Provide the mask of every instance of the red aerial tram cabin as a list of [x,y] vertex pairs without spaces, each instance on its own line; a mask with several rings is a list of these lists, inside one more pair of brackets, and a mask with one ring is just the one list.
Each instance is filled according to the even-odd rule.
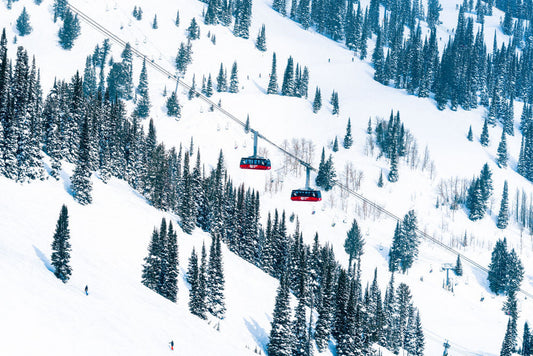
[[240,168],[242,169],[263,170],[270,170],[271,168],[271,164],[270,160],[265,158],[259,157],[255,157],[251,157],[241,158],[240,164]]
[[301,201],[312,202],[321,201],[322,199],[320,190],[306,189],[299,189],[297,190],[293,190],[291,194],[291,200],[294,201]]

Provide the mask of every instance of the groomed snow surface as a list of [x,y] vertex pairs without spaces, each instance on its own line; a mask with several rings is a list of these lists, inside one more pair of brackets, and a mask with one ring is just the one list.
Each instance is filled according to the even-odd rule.
[[[460,251],[487,267],[495,240],[504,237],[519,253],[526,270],[522,287],[533,293],[532,238],[513,224],[505,232],[494,227],[504,180],[508,180],[511,205],[517,188],[531,194],[531,184],[515,172],[521,136],[508,137],[510,168],[498,169],[494,161],[501,128],[490,128],[491,145],[484,149],[478,142],[485,110],[438,111],[431,99],[420,99],[372,81],[373,69],[341,45],[313,32],[300,29],[299,25],[271,10],[269,0],[254,0],[250,40],[236,38],[223,26],[204,26],[201,15],[206,4],[194,0],[164,1],[140,1],[79,0],[70,2],[146,54],[149,58],[171,70],[180,42],[186,42],[185,30],[194,16],[201,25],[201,39],[193,42],[193,61],[184,80],[190,82],[194,73],[198,86],[203,75],[216,77],[221,61],[229,72],[235,59],[239,66],[240,94],[216,93],[212,99],[243,120],[250,114],[251,125],[276,143],[304,138],[315,143],[313,163],[317,167],[323,145],[328,155],[335,134],[341,142],[350,116],[355,145],[334,154],[337,174],[342,181],[345,164],[350,163],[364,174],[358,191],[402,217],[410,208],[417,212],[419,227],[446,243],[461,241],[466,231],[470,243]],[[0,355],[157,355],[170,353],[168,343],[173,339],[179,355],[251,355],[256,348],[266,351],[277,282],[224,249],[227,313],[225,320],[205,322],[189,314],[187,285],[180,279],[177,304],[173,304],[140,285],[141,271],[152,230],[164,217],[176,222],[176,217],[155,210],[123,182],[113,179],[106,185],[93,175],[94,203],[86,208],[76,204],[68,192],[70,168],[68,164],[60,182],[49,180],[21,185],[0,177]],[[209,171],[222,148],[231,178],[261,191],[262,222],[274,207],[298,215],[307,243],[318,230],[321,242],[330,242],[342,264],[348,261],[342,245],[353,218],[357,217],[366,239],[362,279],[370,281],[376,266],[383,291],[388,281],[387,256],[396,222],[367,212],[355,198],[342,199],[338,190],[323,194],[324,201],[316,204],[292,203],[288,198],[291,189],[303,186],[304,175],[282,171],[283,155],[260,140],[260,151],[271,159],[274,167],[269,173],[238,170],[238,158],[252,154],[252,138],[239,127],[197,100],[187,101],[184,91],[178,88],[183,117],[179,120],[165,116],[163,89],[174,90],[175,83],[148,68],[152,113],[159,139],[170,145],[189,147],[191,135]],[[418,260],[408,274],[395,279],[410,284],[415,304],[420,310],[426,338],[426,355],[441,355],[446,338],[451,344],[450,355],[498,355],[508,321],[501,309],[504,298],[490,293],[485,274],[464,264],[464,277],[454,278],[454,294],[441,289],[445,276],[440,264],[455,262],[456,257],[424,241]],[[86,58],[105,37],[85,23],[72,51],[63,51],[57,44],[57,32],[61,22],[52,23],[52,0],[45,0],[38,6],[28,0],[18,0],[8,12],[1,4],[0,26],[6,26],[12,59],[19,44],[36,56],[46,94],[55,77],[69,78],[78,70],[82,71]],[[427,144],[436,168],[434,175],[400,165],[400,181],[380,189],[375,186],[380,172],[388,174],[388,161],[366,153],[366,128],[369,117],[388,117],[391,110],[400,111],[402,120],[415,137],[422,155]],[[469,178],[478,174],[485,161],[491,166],[495,188],[490,217],[471,223],[462,209],[453,213],[446,207],[435,208],[438,182],[456,177]],[[289,55],[310,70],[309,100],[265,95],[273,52],[276,52],[279,86]],[[50,270],[50,247],[61,204],[68,205],[71,228],[73,278],[65,285],[55,278]],[[190,236],[178,231],[181,274],[183,278],[191,248],[211,239],[197,230]],[[439,33],[444,42],[457,20],[457,0],[445,1]],[[26,5],[34,31],[13,43],[16,19]],[[533,321],[533,304],[519,294],[519,336],[524,320]],[[506,39],[497,27],[502,13],[497,10],[484,27],[490,44],[496,28],[500,42]],[[266,24],[268,52],[258,52],[253,44],[261,24]],[[316,85],[321,88],[323,108],[317,115],[311,112],[311,102]],[[341,115],[332,117],[329,98],[333,89],[339,92]],[[143,21],[136,21],[131,15],[134,5],[143,7]],[[279,190],[264,192],[271,179],[279,183]],[[134,78],[137,83],[141,62],[134,61]],[[465,139],[470,124],[474,132],[474,143]],[[112,56],[118,59],[122,49],[113,43]],[[157,13],[159,28],[154,30],[150,24]],[[180,13],[181,26],[174,26],[177,9]],[[216,35],[216,46],[207,37],[208,32]],[[84,285],[88,285],[90,296],[84,296]],[[515,104],[517,119],[522,105]],[[294,231],[295,223],[289,223],[288,232]]]

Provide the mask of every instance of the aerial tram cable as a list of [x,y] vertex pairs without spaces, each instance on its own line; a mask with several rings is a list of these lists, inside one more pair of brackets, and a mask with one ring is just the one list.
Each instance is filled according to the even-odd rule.
[[[456,256],[460,256],[463,261],[488,274],[488,269],[467,256],[433,237],[420,229],[415,229],[418,235],[439,246]],[[91,26],[124,48],[127,42],[123,40],[111,32],[87,15],[68,2],[67,4],[68,8]],[[401,222],[402,219],[386,209],[345,185],[336,180],[331,183],[336,186],[382,213],[387,216],[397,221]],[[215,103],[206,96],[195,90],[194,95],[208,104],[214,109],[235,122],[245,128],[246,124],[235,116]],[[191,90],[191,86],[169,71],[151,59],[146,61],[146,64],[169,79],[175,81],[186,89]],[[317,171],[317,169],[287,150],[272,141],[266,137],[257,132],[257,137],[262,139],[286,155],[297,161],[306,168],[307,171]],[[132,46],[131,48],[133,55],[146,60],[147,56]],[[521,288],[518,291],[530,298],[533,298],[533,294]]]
[[249,157],[245,157],[241,158],[240,163],[240,169],[265,170],[271,170],[271,163],[269,159],[263,157],[257,156],[258,132],[255,130],[250,130],[253,134],[254,139],[253,146],[253,155]]

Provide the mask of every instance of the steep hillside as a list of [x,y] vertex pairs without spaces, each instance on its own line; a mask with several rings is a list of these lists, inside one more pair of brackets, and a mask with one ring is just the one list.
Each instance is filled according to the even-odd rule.
[[[417,213],[420,229],[487,267],[496,239],[506,237],[509,245],[518,251],[526,270],[522,287],[533,294],[533,243],[528,231],[513,223],[504,231],[495,226],[504,180],[508,180],[512,207],[517,190],[531,196],[531,183],[516,173],[521,134],[508,138],[509,168],[499,169],[494,161],[502,127],[490,128],[490,145],[484,148],[478,143],[486,109],[439,111],[432,99],[421,99],[373,81],[373,70],[368,60],[361,61],[342,45],[297,24],[271,9],[271,1],[254,1],[250,39],[236,38],[227,27],[203,25],[204,2],[189,0],[173,3],[159,0],[134,4],[103,0],[82,0],[72,4],[165,68],[174,73],[176,53],[193,16],[201,26],[201,38],[192,42],[193,60],[183,80],[190,83],[194,75],[198,88],[203,75],[216,79],[221,61],[229,72],[234,61],[238,63],[240,93],[215,93],[211,99],[244,121],[249,114],[251,126],[274,142],[293,150],[293,140],[305,139],[313,145],[311,164],[318,166],[322,146],[333,155],[338,179],[400,217],[413,208]],[[228,314],[219,330],[187,313],[187,286],[180,280],[177,307],[140,285],[141,269],[151,231],[163,216],[123,182],[116,180],[104,184],[94,176],[94,203],[86,208],[77,205],[69,194],[67,173],[59,184],[49,181],[20,185],[0,178],[0,268],[5,271],[1,290],[8,290],[1,308],[11,328],[5,329],[10,337],[0,349],[8,354],[29,354],[45,349],[61,354],[129,353],[142,355],[164,353],[171,338],[183,354],[244,355],[266,346],[277,282],[225,250]],[[271,159],[273,168],[269,173],[238,170],[239,157],[252,155],[252,139],[243,129],[198,99],[187,100],[187,90],[177,87],[183,116],[178,120],[166,116],[164,92],[172,92],[176,83],[148,67],[152,114],[159,138],[167,145],[188,148],[193,137],[194,151],[199,148],[207,170],[212,169],[222,148],[228,172],[236,184],[245,183],[261,192],[261,220],[265,225],[267,213],[276,208],[298,216],[307,244],[317,231],[322,242],[330,242],[342,263],[349,261],[342,244],[353,219],[357,217],[366,241],[363,259],[363,281],[371,281],[376,266],[382,290],[389,279],[388,254],[396,223],[335,188],[324,193],[322,203],[300,204],[289,201],[290,190],[304,185],[304,169],[293,169],[280,151],[260,140],[260,152]],[[453,355],[498,355],[508,318],[501,310],[504,297],[491,294],[485,273],[465,264],[465,276],[454,278],[454,294],[441,288],[446,274],[440,268],[442,263],[453,263],[457,257],[428,242],[422,242],[419,257],[408,274],[395,277],[410,286],[424,325],[427,355],[441,355],[443,340],[450,340]],[[9,10],[0,12],[0,23],[6,24],[11,56],[20,44],[36,57],[45,94],[56,77],[69,79],[77,70],[82,71],[86,58],[106,38],[85,22],[73,49],[67,52],[57,45],[58,23],[53,24],[52,1],[34,2],[20,0]],[[376,187],[380,171],[387,175],[390,161],[369,150],[367,130],[368,119],[388,118],[391,111],[400,112],[401,118],[417,142],[420,162],[427,147],[434,168],[412,169],[402,159],[399,182]],[[493,172],[494,190],[488,217],[476,222],[470,221],[464,207],[452,212],[441,200],[440,187],[451,179],[472,179],[487,161]],[[66,202],[71,212],[73,243],[73,279],[65,287],[48,271],[51,238],[60,205]],[[289,56],[310,71],[308,99],[266,95],[273,51],[276,55],[279,85]],[[442,49],[456,22],[458,0],[443,3],[442,22],[438,29],[439,45]],[[191,236],[179,233],[181,276],[193,244],[198,247],[209,236],[197,231]],[[24,5],[28,8],[34,33],[12,40],[16,33],[15,22]],[[488,44],[496,30],[499,42],[508,40],[498,28],[502,12],[496,10],[484,25]],[[355,146],[333,153],[331,149],[335,136],[342,141],[350,117]],[[533,320],[532,301],[519,294],[519,336],[524,320]],[[266,24],[267,52],[259,52],[253,42],[262,24]],[[323,107],[316,115],[311,111],[315,87],[321,88]],[[339,93],[340,115],[332,115],[329,99],[333,90]],[[140,22],[131,17],[132,7],[141,5],[145,16]],[[119,59],[123,48],[112,42],[112,57]],[[133,67],[136,84],[142,62],[136,58]],[[470,125],[474,131],[474,143],[465,139]],[[523,105],[515,103],[515,127]],[[92,295],[87,299],[81,290],[88,283]],[[154,15],[158,18],[158,29],[151,28]],[[295,230],[295,223],[288,224],[289,233]],[[179,9],[180,27],[174,24]],[[360,184],[352,177],[361,172]],[[369,54],[375,44],[369,40]],[[216,36],[215,45],[207,35]]]

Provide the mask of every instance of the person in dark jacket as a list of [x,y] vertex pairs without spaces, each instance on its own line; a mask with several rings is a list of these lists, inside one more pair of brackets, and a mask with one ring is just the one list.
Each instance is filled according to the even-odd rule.
[[85,292],[88,297],[88,287],[86,284],[85,288]]
[[170,344],[171,350],[173,350],[174,344],[173,340],[171,340]]

